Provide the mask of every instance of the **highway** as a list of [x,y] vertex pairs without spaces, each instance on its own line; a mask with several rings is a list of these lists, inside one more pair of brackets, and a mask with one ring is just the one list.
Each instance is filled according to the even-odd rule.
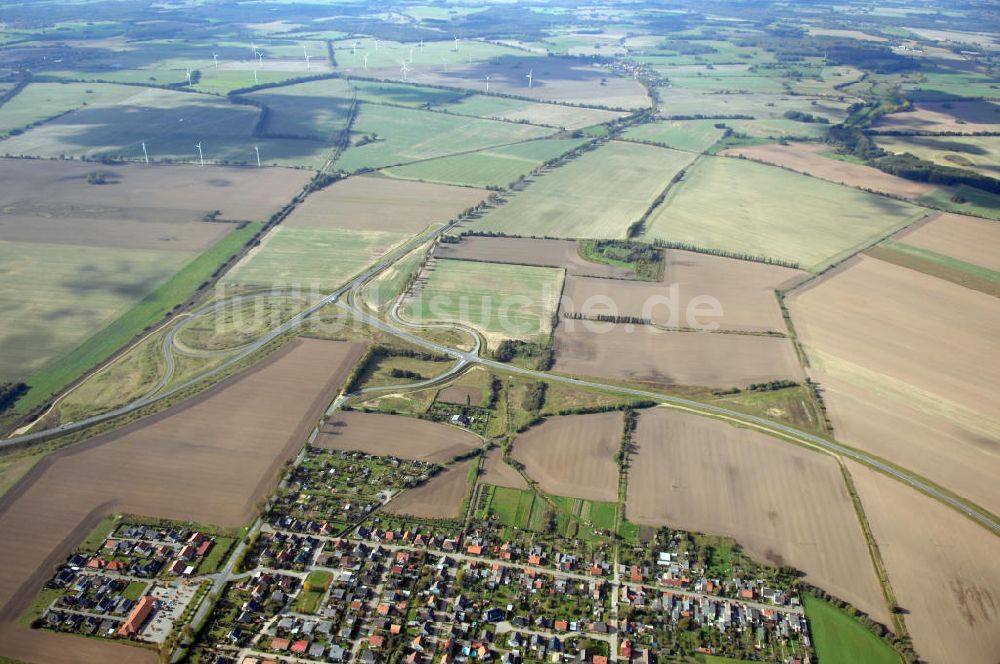
[[[45,430],[13,437],[0,441],[0,448],[42,440],[74,431],[132,412],[176,394],[207,378],[218,374],[255,353],[277,338],[298,328],[317,312],[331,304],[352,315],[356,320],[420,347],[455,358],[457,362],[446,373],[408,387],[415,388],[438,383],[471,365],[485,366],[501,372],[632,396],[699,414],[725,419],[795,443],[856,461],[903,483],[952,508],[995,534],[1000,536],[1000,521],[990,513],[977,509],[906,470],[887,463],[864,452],[779,422],[722,407],[657,392],[606,384],[543,371],[526,369],[485,358],[481,354],[480,335],[470,327],[455,323],[417,325],[398,318],[398,300],[390,311],[390,322],[366,313],[357,302],[361,289],[370,281],[418,246],[447,232],[459,224],[459,219],[430,230],[399,246],[375,264],[332,293],[319,300],[255,341],[242,347],[223,363],[168,390],[162,391],[170,376],[161,380],[154,390],[128,404],[84,419]],[[422,338],[403,328],[426,328],[452,328],[470,334],[476,341],[473,349],[464,351]],[[164,339],[163,350],[168,369],[172,374],[175,333],[190,320],[179,318]],[[191,312],[190,317],[206,314],[220,303],[211,303]],[[363,391],[367,393],[389,388],[376,388]],[[340,404],[346,395],[341,395],[334,407]]]

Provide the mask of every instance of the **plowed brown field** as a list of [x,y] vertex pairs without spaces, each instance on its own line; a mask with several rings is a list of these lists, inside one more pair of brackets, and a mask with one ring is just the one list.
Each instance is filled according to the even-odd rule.
[[411,417],[347,411],[339,413],[323,426],[319,435],[314,442],[315,447],[349,451],[360,451],[379,456],[388,455],[403,458],[437,462],[445,461],[479,446],[480,441],[474,434],[457,428]]

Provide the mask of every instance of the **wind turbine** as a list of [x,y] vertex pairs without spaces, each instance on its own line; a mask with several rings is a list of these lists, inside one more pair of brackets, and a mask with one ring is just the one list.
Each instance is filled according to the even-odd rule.
[[454,51],[458,52],[459,48],[459,38],[456,36],[454,36]]
[[200,166],[204,167],[204,162],[202,150],[202,146],[201,142],[198,142],[195,147],[198,149],[199,154]]
[[261,168],[261,163],[260,158],[259,147],[255,145],[254,147],[256,155],[256,157],[258,168]]
[[142,142],[141,144],[144,155],[145,162],[148,166],[149,160],[145,142]]
[[308,54],[305,43],[304,45],[303,43],[303,52],[306,63],[307,70],[310,69],[310,59],[312,57]]
[[191,78],[191,71],[188,67],[186,70],[186,76],[189,87],[192,83]]
[[255,55],[258,57],[259,65],[262,69],[263,64],[262,61],[263,56],[263,52],[259,51],[255,51]]
[[379,40],[376,38],[374,41],[375,50],[378,51],[379,49]]
[[355,56],[356,56],[357,52],[357,48],[358,44],[356,41],[355,43],[352,47],[352,55]]
[[411,47],[409,50],[409,62],[412,63],[413,61],[413,50]]
[[401,71],[403,83],[407,81],[407,75],[408,69],[405,61],[404,61],[402,62],[401,63]]
[[214,67],[218,70],[218,53],[213,52]]
[[424,47],[424,40],[420,38],[419,47],[422,51]]
[[488,75],[485,76],[486,90],[485,90],[488,94],[489,90],[489,86],[490,76]]
[[533,70],[529,70],[529,73],[525,76],[528,80],[529,89],[533,88],[532,87],[533,81]]
[[258,84],[258,77],[257,70],[255,67],[253,70],[255,85]]
[[364,56],[364,70],[367,71],[368,67],[367,65],[368,61],[368,56],[367,52]]

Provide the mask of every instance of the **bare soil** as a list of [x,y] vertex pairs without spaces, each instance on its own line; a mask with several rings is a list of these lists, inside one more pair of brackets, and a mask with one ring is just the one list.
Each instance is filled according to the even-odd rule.
[[349,411],[339,413],[323,426],[319,435],[314,442],[315,447],[349,451],[361,451],[369,454],[435,462],[443,462],[480,446],[480,440],[474,434],[454,427],[412,417]]
[[462,515],[461,505],[469,490],[468,474],[471,464],[478,463],[477,458],[459,463],[448,468],[421,486],[406,491],[390,502],[385,508],[387,512],[412,516],[419,518],[438,518],[442,519],[457,518]]
[[457,244],[440,244],[435,251],[437,258],[449,258],[466,260],[564,268],[568,275],[612,278],[621,280],[634,278],[634,273],[628,269],[594,263],[586,260],[579,254],[577,241],[527,238],[502,238],[469,236],[464,238]]
[[236,226],[232,224],[195,221],[176,223],[154,221],[138,222],[129,220],[15,215],[1,215],[0,220],[0,241],[13,242],[32,242],[108,248],[165,250],[169,251],[200,252],[212,246]]
[[837,462],[830,457],[773,439],[766,435],[693,414],[660,408],[641,412],[635,437],[637,449],[629,470],[626,513],[629,520],[645,525],[668,525],[675,528],[733,537],[755,558],[776,565],[791,565],[805,572],[808,580],[887,623],[888,613],[852,502]]
[[914,111],[884,115],[874,125],[875,131],[897,131],[934,133],[953,132],[968,134],[983,132],[995,132],[1000,121],[1000,104],[990,101],[968,101],[938,102],[919,102],[914,105]]
[[996,251],[1000,244],[1000,222],[986,220],[957,214],[942,213],[923,224],[919,224],[900,234],[896,239],[910,245],[926,249],[993,270],[1000,271],[1000,251]]
[[364,348],[359,344],[296,339],[257,366],[161,414],[46,457],[0,500],[0,531],[13,534],[0,549],[0,620],[3,624],[0,654],[20,660],[56,662],[156,661],[131,648],[94,643],[85,639],[74,639],[71,647],[55,635],[16,627],[14,622],[56,566],[103,516],[116,511],[236,527],[252,519],[256,502],[274,487],[282,462],[293,457]]
[[620,411],[603,413],[553,417],[521,434],[513,441],[512,458],[525,465],[527,475],[539,483],[542,490],[550,494],[602,501],[618,501],[618,467],[614,459],[621,440],[623,417]]
[[483,390],[477,387],[458,385],[451,385],[441,390],[436,397],[438,401],[455,404],[466,404],[476,406],[480,405],[483,401]]
[[310,195],[285,221],[289,226],[318,229],[336,228],[417,233],[436,223],[446,223],[467,208],[474,206],[487,198],[488,192],[481,189],[399,180],[374,176],[349,177]]
[[494,448],[487,453],[484,463],[483,472],[480,476],[480,482],[497,486],[518,489],[526,489],[529,485],[522,475],[512,467],[504,462],[502,451],[498,448]]

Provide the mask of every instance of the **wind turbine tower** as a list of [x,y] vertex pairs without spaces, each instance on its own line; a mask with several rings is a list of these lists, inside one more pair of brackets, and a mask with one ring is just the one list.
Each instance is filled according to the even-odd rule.
[[187,82],[189,86],[192,84],[191,73],[191,71],[188,67],[186,70],[186,74]]
[[366,70],[367,72],[368,67],[367,62],[368,64],[368,55],[367,52],[364,56],[364,70]]
[[486,88],[485,90],[488,94],[489,90],[489,86],[490,76],[486,74],[485,78]]
[[459,48],[459,39],[456,35],[454,38],[454,49],[452,49],[456,52],[458,52]]
[[218,70],[218,53],[213,52],[214,68]]
[[258,168],[261,168],[261,163],[260,159],[259,146],[254,146]]
[[526,76],[527,80],[528,78],[528,83],[529,89],[531,89],[533,84],[533,70],[529,70],[529,72]]
[[204,167],[204,162],[201,142],[200,142],[196,144],[196,148],[198,149],[199,154],[200,166]]
[[401,73],[403,82],[407,82],[407,76],[408,68],[405,61],[404,60],[401,64]]
[[148,154],[145,142],[143,141],[141,144],[144,156],[145,162],[148,166],[149,162]]

